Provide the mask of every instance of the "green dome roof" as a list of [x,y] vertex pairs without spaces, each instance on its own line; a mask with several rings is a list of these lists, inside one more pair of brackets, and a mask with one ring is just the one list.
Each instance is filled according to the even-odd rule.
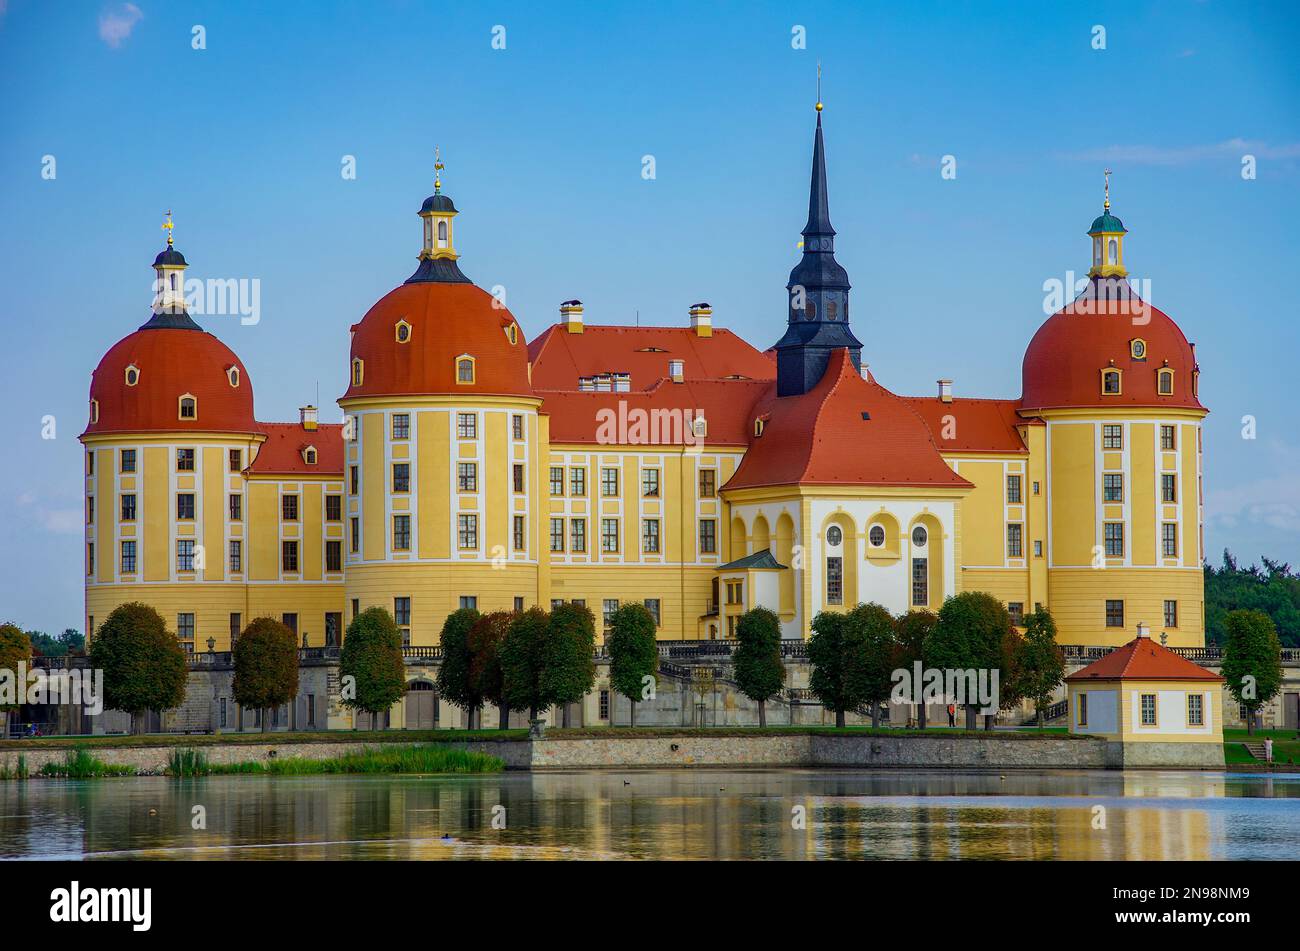
[[1094,234],[1102,232],[1115,232],[1126,233],[1127,229],[1123,225],[1122,221],[1113,215],[1108,210],[1094,220],[1089,230],[1088,234]]

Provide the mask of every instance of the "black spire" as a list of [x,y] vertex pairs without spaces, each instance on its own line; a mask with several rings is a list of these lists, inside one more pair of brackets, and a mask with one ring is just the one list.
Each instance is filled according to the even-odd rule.
[[819,101],[813,152],[808,219],[803,231],[803,257],[791,272],[788,284],[788,329],[775,348],[778,352],[778,396],[796,395],[809,391],[821,378],[834,349],[848,348],[854,367],[860,367],[861,344],[848,326],[848,294],[850,287],[847,272],[834,258],[834,238],[836,233],[830,222],[821,110]]

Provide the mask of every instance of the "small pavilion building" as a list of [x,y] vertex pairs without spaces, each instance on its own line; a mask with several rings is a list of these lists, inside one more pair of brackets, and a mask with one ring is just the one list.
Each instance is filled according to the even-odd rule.
[[1115,766],[1222,767],[1224,763],[1222,724],[1222,677],[1186,659],[1151,638],[1146,623],[1140,623],[1136,638],[1066,678],[1068,696],[1070,733],[1104,736],[1110,743],[1109,764]]

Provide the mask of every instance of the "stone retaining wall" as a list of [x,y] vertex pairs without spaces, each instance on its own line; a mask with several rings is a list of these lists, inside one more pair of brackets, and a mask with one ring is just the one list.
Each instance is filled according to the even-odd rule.
[[[1150,767],[1222,768],[1222,747],[1196,744],[1130,744],[1144,749],[1115,750],[1103,738],[991,734],[986,736],[829,734],[811,733],[746,734],[720,731],[717,735],[620,736],[616,731],[601,737],[548,737],[543,740],[445,741],[451,746],[498,757],[512,770],[792,767],[957,769],[1045,769]],[[333,742],[208,744],[200,747],[212,763],[227,764],[280,757],[333,758],[363,747],[392,748],[408,744],[341,740]],[[143,771],[162,772],[172,750],[186,748],[182,744],[147,746],[90,746],[91,754],[107,763],[130,765]],[[13,770],[21,753],[33,774],[46,762],[62,762],[68,748],[10,748],[0,751],[0,763]],[[1175,750],[1146,750],[1150,747],[1180,747]]]

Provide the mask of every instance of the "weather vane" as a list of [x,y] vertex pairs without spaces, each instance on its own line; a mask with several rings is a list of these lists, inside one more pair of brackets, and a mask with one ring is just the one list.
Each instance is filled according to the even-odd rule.
[[440,159],[440,149],[436,145],[435,150],[435,194],[439,193],[440,185],[440,173],[444,166]]
[[819,59],[817,65],[817,99],[815,108],[818,112],[822,111],[823,107],[821,91],[821,67]]
[[172,219],[172,212],[169,208],[166,214],[166,219],[163,225],[161,226],[163,230],[167,231],[167,243],[170,248],[173,243],[172,233],[174,226]]
[[1105,185],[1105,195],[1104,208],[1108,210],[1110,206],[1109,195],[1109,178],[1112,173],[1110,169],[1104,169]]

